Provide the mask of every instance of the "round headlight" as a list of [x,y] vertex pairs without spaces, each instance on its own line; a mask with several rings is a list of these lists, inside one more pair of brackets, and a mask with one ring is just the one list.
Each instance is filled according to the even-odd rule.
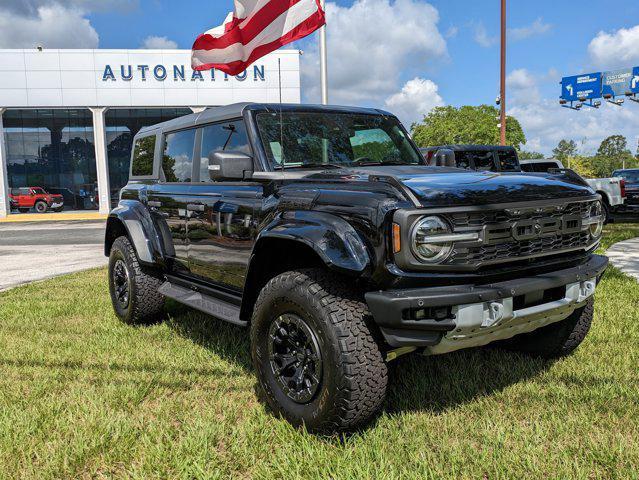
[[602,203],[598,201],[591,207],[590,213],[591,221],[590,228],[590,232],[592,237],[597,238],[601,236],[605,220]]
[[421,262],[433,264],[439,263],[446,259],[452,250],[453,246],[452,242],[436,238],[439,236],[448,235],[452,232],[450,226],[441,218],[434,216],[428,216],[416,222],[412,230],[412,247],[413,253]]

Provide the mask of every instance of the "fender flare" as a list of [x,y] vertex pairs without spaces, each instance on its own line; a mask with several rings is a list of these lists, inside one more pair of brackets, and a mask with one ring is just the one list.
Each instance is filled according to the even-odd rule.
[[268,239],[285,239],[299,242],[312,248],[329,268],[346,273],[362,273],[370,263],[370,257],[364,242],[353,227],[346,221],[339,217],[328,213],[312,211],[290,211],[279,215],[261,231],[257,238],[253,251],[252,262],[261,240]]
[[140,262],[147,265],[165,265],[165,259],[161,241],[152,218],[145,206],[138,201],[132,200],[121,200],[118,206],[112,210],[108,217],[105,236],[105,255],[109,257],[109,239],[114,229],[121,225],[123,226],[138,256]]

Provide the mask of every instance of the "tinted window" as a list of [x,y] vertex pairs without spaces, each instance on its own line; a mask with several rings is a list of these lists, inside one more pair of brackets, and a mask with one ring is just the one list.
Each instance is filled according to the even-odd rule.
[[211,182],[208,169],[209,163],[209,156],[218,151],[233,151],[251,154],[250,148],[245,126],[242,121],[212,125],[203,128],[200,168],[200,182]]
[[153,135],[136,140],[134,150],[132,165],[132,176],[151,176],[153,173],[153,166],[155,147],[155,143],[156,137]]
[[621,177],[625,179],[628,183],[639,183],[639,171],[615,171],[617,172],[613,172],[613,177]]
[[519,164],[516,153],[513,151],[505,151],[501,150],[497,151],[499,166],[500,171],[517,171],[519,167]]
[[456,152],[456,163],[459,168],[469,168],[477,170],[494,170],[495,164],[493,152],[491,151],[486,152],[482,151],[464,151],[460,152]]
[[163,171],[167,182],[190,182],[192,178],[193,154],[195,134],[195,129],[166,134],[165,146],[162,163]]

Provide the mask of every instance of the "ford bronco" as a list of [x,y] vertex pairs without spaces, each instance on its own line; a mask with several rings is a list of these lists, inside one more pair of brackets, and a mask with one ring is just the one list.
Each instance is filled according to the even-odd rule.
[[129,180],[107,222],[105,253],[109,258],[109,287],[115,313],[127,324],[145,324],[161,318],[165,297],[250,330],[251,353],[260,391],[272,409],[294,424],[324,432],[350,430],[368,421],[382,406],[388,385],[388,363],[398,356],[411,352],[434,355],[496,343],[513,350],[544,357],[567,356],[585,339],[593,317],[593,298],[597,282],[607,266],[607,258],[595,254],[602,233],[603,219],[601,198],[578,177],[567,175],[522,175],[426,166],[420,152],[395,115],[375,109],[294,105],[238,104],[193,114],[141,130],[135,137]]
[[22,213],[26,213],[33,207],[37,213],[44,213],[50,210],[57,212],[61,212],[64,208],[64,201],[62,195],[52,194],[39,187],[26,187],[24,188],[17,188],[11,189],[10,198],[13,199],[15,207]]

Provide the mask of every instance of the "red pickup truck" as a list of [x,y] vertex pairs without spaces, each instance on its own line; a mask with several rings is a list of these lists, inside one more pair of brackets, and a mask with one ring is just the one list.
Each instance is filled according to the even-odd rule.
[[11,189],[10,196],[16,208],[22,213],[26,213],[33,207],[37,213],[44,213],[50,210],[57,212],[63,211],[64,205],[63,195],[54,194],[50,194],[40,187],[25,187],[23,188]]

